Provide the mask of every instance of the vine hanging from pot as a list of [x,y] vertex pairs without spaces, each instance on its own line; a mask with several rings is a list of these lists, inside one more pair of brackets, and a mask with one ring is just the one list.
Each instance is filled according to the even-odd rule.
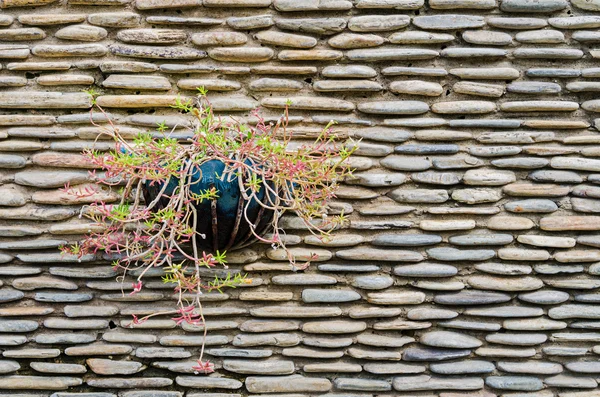
[[[121,189],[121,200],[117,205],[96,200],[86,209],[85,215],[101,226],[101,231],[89,233],[82,241],[62,248],[63,252],[80,256],[100,253],[117,258],[112,265],[122,271],[121,281],[134,270],[137,276],[132,286],[132,295],[144,289],[144,277],[151,268],[162,267],[164,271],[163,282],[173,285],[177,298],[177,308],[171,311],[154,313],[141,318],[134,316],[133,323],[138,324],[158,315],[174,315],[173,321],[201,326],[206,330],[201,302],[203,293],[252,282],[241,274],[208,280],[203,279],[201,270],[218,266],[227,267],[226,250],[240,248],[257,240],[285,250],[288,258],[296,269],[304,269],[309,263],[297,264],[285,245],[280,219],[284,213],[293,213],[301,219],[311,233],[324,238],[347,220],[344,214],[327,217],[327,203],[334,197],[340,181],[352,174],[346,163],[356,145],[340,145],[329,124],[310,144],[291,149],[292,134],[288,125],[288,108],[274,125],[267,124],[256,110],[253,114],[258,122],[253,125],[234,120],[225,121],[215,116],[204,89],[199,88],[200,93],[195,100],[177,99],[174,109],[194,117],[185,140],[173,129],[162,122],[154,132],[142,133],[132,139],[122,134],[95,100],[97,94],[90,90],[95,106],[109,123],[106,127],[99,126],[90,112],[90,121],[115,143],[115,149],[109,152],[86,150],[83,154],[103,173],[94,173],[98,184]],[[212,371],[211,364],[202,360],[203,345],[195,371],[207,373]],[[74,191],[78,196],[95,193]]]

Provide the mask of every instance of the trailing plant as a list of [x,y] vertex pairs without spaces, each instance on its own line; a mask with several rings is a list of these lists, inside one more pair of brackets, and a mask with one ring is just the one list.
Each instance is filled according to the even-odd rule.
[[[209,215],[199,211],[199,204],[216,202],[220,196],[219,186],[198,190],[196,185],[202,177],[202,166],[216,159],[224,165],[221,172],[211,177],[223,183],[237,183],[243,204],[240,209],[254,239],[284,250],[296,270],[303,270],[310,263],[297,264],[285,244],[280,219],[284,213],[296,214],[310,232],[324,239],[347,220],[344,214],[328,216],[327,203],[334,197],[340,181],[351,175],[351,170],[344,164],[355,149],[355,145],[340,145],[329,124],[311,143],[291,150],[290,145],[293,135],[289,127],[287,105],[282,117],[274,124],[267,124],[257,111],[252,112],[258,123],[252,125],[234,120],[223,120],[215,115],[203,89],[199,89],[200,93],[195,100],[177,99],[174,109],[193,116],[193,126],[188,128],[188,138],[182,141],[174,136],[176,128],[168,128],[165,123],[159,124],[156,130],[143,133],[132,139],[122,134],[95,100],[97,94],[91,90],[95,109],[103,113],[109,124],[103,127],[95,123],[91,111],[90,120],[104,136],[114,140],[116,148],[109,152],[86,150],[84,154],[102,173],[93,174],[99,184],[119,190],[122,198],[119,203],[94,202],[81,214],[104,227],[99,231],[90,233],[80,242],[62,248],[63,252],[80,256],[99,253],[115,258],[112,266],[122,272],[118,279],[123,281],[135,270],[131,295],[144,290],[144,277],[151,269],[159,267],[164,270],[163,282],[173,286],[177,299],[177,307],[170,312],[159,312],[140,318],[133,316],[132,324],[139,324],[154,316],[169,315],[179,324],[184,322],[206,328],[201,302],[203,293],[236,287],[252,281],[241,274],[208,280],[202,277],[204,268],[227,267],[226,253],[201,248],[205,235],[197,231],[199,223],[204,222]],[[248,207],[258,204],[271,214],[268,237],[248,218]],[[195,371],[207,373],[212,371],[210,363],[203,361],[203,345]],[[144,192],[155,190],[155,197],[144,200]],[[76,194],[94,196],[89,189]]]

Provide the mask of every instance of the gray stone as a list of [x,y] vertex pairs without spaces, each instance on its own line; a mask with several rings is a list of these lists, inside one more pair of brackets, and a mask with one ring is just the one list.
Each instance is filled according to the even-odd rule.
[[504,207],[507,211],[517,213],[551,213],[557,211],[558,207],[554,201],[543,199],[527,199],[529,200],[513,201],[509,202],[504,205]]
[[505,277],[479,276],[478,275],[469,277],[468,282],[472,287],[479,289],[485,289],[503,291],[527,291],[539,289],[544,285],[541,280],[531,277],[522,277],[518,279],[507,278]]
[[424,246],[437,244],[442,241],[442,237],[437,235],[425,234],[384,234],[376,237],[371,241],[371,245],[382,246],[388,246],[392,247],[401,246],[405,247],[416,246]]
[[337,290],[315,289],[304,289],[302,292],[302,300],[307,303],[311,303],[322,302],[326,303],[349,302],[359,300],[362,298],[357,292],[349,290]]
[[542,381],[537,378],[531,377],[507,376],[490,376],[486,378],[485,382],[488,386],[496,389],[507,390],[530,391],[535,391],[540,390],[544,387]]
[[166,387],[172,385],[173,381],[171,379],[158,377],[147,377],[125,378],[118,378],[113,377],[109,378],[87,378],[86,383],[92,387],[112,389],[123,389],[148,388]]
[[431,372],[438,374],[445,375],[477,374],[485,374],[493,372],[496,369],[494,364],[490,362],[479,360],[464,360],[466,361],[461,361],[449,363],[432,363],[429,367]]
[[323,392],[327,392],[331,389],[332,385],[329,380],[322,378],[312,378],[299,375],[290,375],[292,376],[278,377],[250,377],[246,378],[245,385],[249,392],[254,393],[288,393],[311,392],[316,393]]
[[425,30],[454,30],[483,27],[485,24],[484,18],[479,16],[463,15],[449,15],[447,14],[443,16],[418,16],[413,19],[413,24],[419,28]]
[[424,158],[415,158],[406,156],[390,155],[381,160],[380,163],[384,167],[395,170],[408,171],[417,171],[426,170],[432,166],[431,160]]
[[497,364],[498,368],[503,371],[508,373],[527,374],[553,375],[561,373],[563,369],[562,365],[557,363],[532,361],[518,362],[513,362],[499,361]]
[[275,25],[281,29],[325,35],[332,35],[341,32],[346,26],[346,20],[342,18],[315,18],[289,19],[277,18],[275,21]]
[[258,361],[254,360],[250,361],[242,360],[223,360],[223,368],[231,372],[242,374],[278,375],[288,375],[294,373],[294,364],[292,361],[276,360]]
[[433,263],[420,263],[417,265],[403,265],[394,267],[394,274],[398,276],[407,277],[451,277],[457,274],[458,270],[456,267],[449,265]]
[[432,361],[434,362],[461,358],[469,356],[472,350],[458,349],[443,349],[426,347],[422,348],[418,348],[409,348],[404,351],[403,359],[406,361]]
[[342,390],[365,391],[390,391],[392,387],[388,381],[382,380],[367,379],[351,378],[337,378],[334,382],[335,388]]
[[[439,55],[438,51],[423,49],[357,49],[348,51],[346,55],[349,60],[363,62],[377,62],[423,60],[432,59],[438,57]],[[425,110],[418,113],[400,113],[403,114],[416,114],[425,113]]]
[[408,189],[400,188],[389,193],[389,197],[396,201],[403,203],[442,203],[448,200],[449,196],[447,190],[423,189]]
[[391,277],[387,276],[359,276],[352,279],[351,285],[357,288],[363,289],[374,290],[384,289],[389,287],[393,285],[394,281]]
[[19,300],[23,298],[24,297],[24,293],[20,291],[9,289],[1,289],[0,292],[0,302],[4,303],[5,302],[9,302]]
[[85,334],[39,334],[34,337],[34,341],[39,344],[73,344],[90,343],[96,340],[95,335]]
[[373,248],[368,248],[358,247],[356,248],[346,249],[337,251],[336,256],[341,259],[358,260],[383,261],[417,262],[423,260],[423,256],[416,252],[400,250],[388,250]]
[[0,377],[0,389],[11,390],[40,390],[44,391],[53,390],[66,390],[72,387],[79,386],[83,383],[82,378],[70,377],[53,377],[33,376],[12,375],[8,376]]
[[539,291],[528,293],[518,295],[519,299],[529,303],[549,305],[552,304],[556,304],[566,302],[570,297],[568,293],[560,291]]
[[437,294],[434,298],[434,302],[445,305],[462,305],[466,306],[473,305],[484,305],[489,304],[509,302],[511,299],[510,295],[496,292],[481,291],[473,290],[466,290],[455,293],[447,294]]
[[568,388],[588,388],[593,389],[597,387],[598,385],[597,381],[594,378],[574,377],[566,375],[557,375],[552,377],[548,377],[544,379],[544,384],[549,387]]
[[491,250],[460,250],[453,248],[442,247],[438,248],[433,248],[426,250],[429,257],[437,260],[448,261],[483,261],[495,257],[496,255],[495,251]]
[[466,349],[479,347],[483,344],[479,339],[466,335],[454,332],[444,331],[434,331],[421,335],[419,342],[427,346],[445,348]]
[[510,244],[513,240],[513,236],[509,234],[491,233],[484,234],[472,234],[452,236],[447,240],[452,244],[462,246],[469,246],[473,245],[477,246],[494,245],[503,245]]
[[0,360],[0,373],[5,374],[18,371],[21,367],[21,365],[17,362],[13,360]]
[[409,376],[395,377],[393,380],[393,386],[395,390],[400,391],[445,390],[478,390],[483,388],[483,379],[474,377],[462,378],[456,378],[434,377],[427,375],[420,375],[416,376]]
[[349,30],[357,32],[377,32],[398,30],[399,29],[407,26],[410,22],[410,17],[405,15],[385,15],[373,16],[367,15],[365,16],[358,16],[352,17],[348,20],[348,24],[347,26]]

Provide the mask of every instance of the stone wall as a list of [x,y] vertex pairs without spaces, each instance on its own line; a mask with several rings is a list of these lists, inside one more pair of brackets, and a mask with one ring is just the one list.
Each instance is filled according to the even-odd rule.
[[[297,397],[326,393],[339,396],[401,395],[595,397],[600,371],[600,249],[600,137],[594,117],[600,110],[599,81],[600,0],[585,0],[413,0],[0,0],[0,263],[0,317],[0,391],[11,396],[162,397],[282,394]],[[230,255],[233,272],[247,272],[254,280],[248,287],[204,296],[208,321],[207,356],[217,367],[210,377],[190,372],[203,338],[200,327],[178,327],[167,316],[130,328],[131,314],[144,314],[174,304],[170,289],[161,284],[158,270],[144,292],[129,296],[102,257],[85,257],[82,262],[58,254],[57,247],[93,227],[77,215],[85,200],[65,193],[60,187],[94,184],[80,150],[91,147],[100,130],[89,123],[90,98],[82,91],[92,84],[100,94],[98,100],[125,134],[154,128],[158,122],[181,127],[190,121],[170,108],[176,95],[193,96],[197,86],[205,86],[217,113],[255,121],[250,111],[260,105],[267,120],[276,120],[289,98],[294,132],[299,140],[313,136],[333,118],[338,134],[363,138],[353,164],[359,171],[343,188],[332,210],[349,212],[352,224],[325,244],[307,236],[294,218],[286,218],[289,241],[297,258],[318,257],[307,271],[294,273],[280,252],[261,245]],[[111,143],[98,140],[96,148],[107,151]],[[102,191],[96,195],[114,201],[114,193]]]

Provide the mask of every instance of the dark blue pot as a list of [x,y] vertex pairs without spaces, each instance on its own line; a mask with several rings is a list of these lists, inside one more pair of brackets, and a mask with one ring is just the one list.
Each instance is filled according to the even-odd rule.
[[[256,199],[252,199],[249,204],[241,195],[237,177],[232,177],[230,181],[221,181],[217,176],[222,174],[225,168],[225,164],[219,160],[210,160],[200,166],[196,166],[192,172],[192,191],[197,194],[213,187],[217,189],[219,198],[212,200],[204,200],[204,202],[195,204],[198,216],[196,231],[201,234],[206,236],[206,238],[197,237],[197,244],[200,249],[209,252],[232,250],[249,245],[256,240],[243,213],[245,206],[249,222],[253,224],[256,232],[261,235],[270,231],[271,222],[273,218],[273,212],[262,207]],[[143,196],[147,203],[155,199],[164,185],[155,183],[153,186],[146,182],[143,189]],[[178,180],[170,180],[165,193],[170,195],[178,184]],[[158,210],[165,207],[168,203],[168,198],[162,197],[154,210]],[[257,196],[259,200],[265,200],[265,189],[261,188]]]

